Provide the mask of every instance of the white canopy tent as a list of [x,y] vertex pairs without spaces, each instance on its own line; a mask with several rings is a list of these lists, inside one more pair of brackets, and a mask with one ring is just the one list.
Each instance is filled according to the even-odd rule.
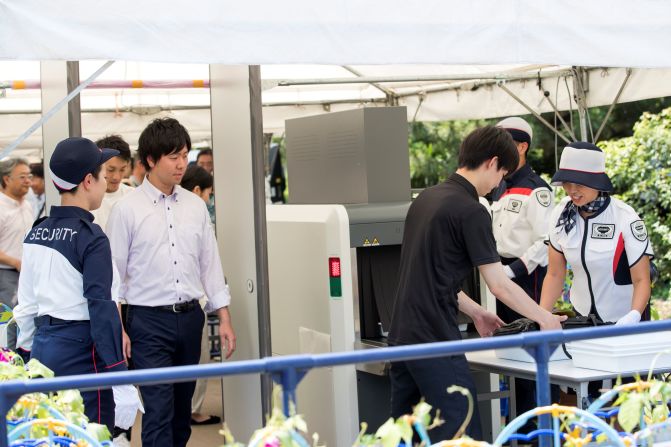
[[[196,141],[207,139],[207,125],[219,157],[215,157],[217,200],[217,234],[234,300],[233,315],[239,342],[238,359],[267,355],[267,264],[265,252],[265,218],[261,180],[256,106],[264,102],[263,121],[266,130],[280,130],[286,118],[365,105],[407,104],[409,119],[429,120],[486,117],[524,113],[528,111],[511,93],[536,112],[553,110],[543,93],[561,110],[576,106],[570,102],[577,95],[583,107],[608,104],[616,98],[630,67],[634,69],[619,96],[619,102],[670,95],[671,2],[664,0],[507,0],[472,0],[468,2],[379,0],[341,0],[318,2],[308,0],[225,2],[213,0],[139,1],[0,0],[0,61],[93,61],[108,60],[192,64],[218,64],[194,66],[195,74],[178,72],[179,66],[163,70],[162,79],[204,79],[213,72],[211,92],[189,90],[89,90],[82,95],[82,133],[95,138],[97,131],[122,133],[133,143],[132,132],[138,132],[152,115],[141,115],[163,104],[188,126]],[[227,381],[227,421],[241,440],[259,425],[260,417],[258,379],[232,378]],[[5,89],[0,108],[0,148],[8,144],[40,116],[44,104],[35,103],[35,91]],[[116,63],[101,79],[153,79],[147,72],[134,72],[131,63]],[[102,62],[81,62],[81,78],[94,71]],[[235,64],[262,64],[261,83],[254,70]],[[580,69],[568,79],[566,70],[573,67],[592,67],[584,74]],[[27,149],[40,147],[39,137],[23,146]],[[39,80],[39,71],[17,79]],[[129,127],[117,126],[117,110]],[[53,143],[55,132],[51,129],[42,137]],[[0,65],[0,82],[18,78],[2,73]],[[22,108],[37,114],[4,113]],[[86,112],[88,107],[113,111]],[[307,85],[298,85],[298,79],[311,80]],[[354,84],[343,83],[356,77],[362,77]],[[258,98],[255,85],[264,91]],[[280,84],[273,80],[295,81]]]
[[[575,73],[570,67],[533,65],[472,66],[428,65],[375,66],[267,65],[261,68],[264,132],[282,133],[286,119],[365,106],[406,105],[409,120],[434,121],[461,119],[487,118],[530,113],[523,103],[536,113],[551,112],[554,105],[559,111],[574,108]],[[88,88],[81,93],[82,133],[94,140],[110,133],[119,133],[135,146],[140,132],[152,118],[168,114],[182,121],[189,129],[196,145],[211,145],[209,74],[208,64],[175,64],[116,62],[95,81],[99,85],[104,84],[105,88]],[[15,85],[39,86],[39,62],[0,62],[0,84],[6,86],[0,101],[0,148],[8,146],[41,115],[40,89],[13,89]],[[671,95],[671,71],[666,69],[633,69],[618,99],[623,102]],[[622,68],[593,68],[586,70],[586,107],[592,107],[612,104],[627,75],[627,70]],[[181,88],[130,88],[118,87],[133,81],[142,81],[146,85],[156,82],[170,83],[171,79],[175,85],[202,80],[205,87]],[[38,158],[42,147],[42,137],[39,129],[20,145],[18,153]],[[80,62],[81,79],[87,78],[101,65],[101,61]],[[371,82],[358,82],[360,78]]]

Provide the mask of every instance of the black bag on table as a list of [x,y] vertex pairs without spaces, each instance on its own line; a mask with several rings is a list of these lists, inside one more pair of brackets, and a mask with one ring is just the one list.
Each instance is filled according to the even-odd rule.
[[[531,332],[540,330],[539,324],[527,318],[521,318],[498,328],[493,332],[493,336],[515,335],[520,333]],[[610,322],[603,322],[596,314],[590,314],[586,316],[580,315],[574,317],[570,317],[561,323],[564,330],[594,327],[614,324]],[[570,359],[573,359],[567,350],[565,344],[562,342],[562,348],[566,356]]]

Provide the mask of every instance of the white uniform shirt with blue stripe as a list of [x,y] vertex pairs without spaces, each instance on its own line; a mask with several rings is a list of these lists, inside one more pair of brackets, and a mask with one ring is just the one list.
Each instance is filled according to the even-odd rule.
[[141,185],[117,202],[108,219],[106,231],[110,239],[113,258],[119,273],[121,282],[120,296],[114,299],[123,298],[129,305],[163,306],[200,299],[205,293],[208,300],[205,308],[207,312],[228,306],[230,302],[230,293],[224,277],[215,237],[205,202],[201,198],[177,185],[171,195],[165,195],[146,179]]
[[53,206],[49,218],[37,223],[26,235],[23,247],[22,268],[19,279],[18,304],[13,312],[19,329],[17,347],[31,351],[35,329],[34,317],[46,315],[64,320],[91,320],[91,334],[96,350],[104,362],[106,368],[126,369],[121,346],[121,324],[116,305],[111,297],[113,270],[109,241],[99,226],[93,223],[93,215],[82,208],[67,206]]

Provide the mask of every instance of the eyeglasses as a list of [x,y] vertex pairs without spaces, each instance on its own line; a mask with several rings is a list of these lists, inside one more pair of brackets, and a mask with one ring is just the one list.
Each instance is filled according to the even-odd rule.
[[24,174],[13,177],[13,178],[17,178],[21,181],[31,180],[33,179],[33,175],[31,174]]

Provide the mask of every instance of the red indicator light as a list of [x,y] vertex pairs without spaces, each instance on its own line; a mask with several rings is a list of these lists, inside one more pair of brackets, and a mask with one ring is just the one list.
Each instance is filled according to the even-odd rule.
[[332,257],[330,258],[329,259],[329,276],[333,278],[339,278],[341,275],[341,268],[340,259],[336,257]]

